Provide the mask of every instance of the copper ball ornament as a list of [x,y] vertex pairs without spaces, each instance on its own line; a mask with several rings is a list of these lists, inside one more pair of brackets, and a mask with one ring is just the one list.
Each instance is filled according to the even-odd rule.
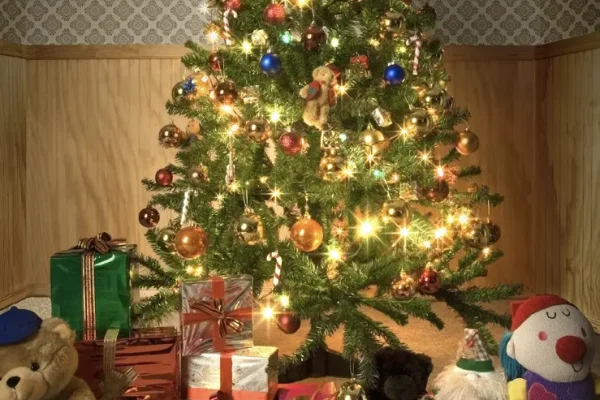
[[221,70],[223,63],[221,56],[216,52],[212,52],[214,53],[211,53],[208,59],[208,63],[212,71],[218,72],[221,71]]
[[421,108],[417,108],[409,114],[408,118],[408,122],[409,126],[413,128],[414,132],[418,135],[426,135],[430,133],[435,127],[435,123],[430,115],[427,110]]
[[316,221],[310,218],[304,217],[295,223],[292,227],[290,233],[290,238],[297,249],[298,249],[304,252],[312,252],[319,248],[323,240],[324,234],[322,226]]
[[208,246],[208,236],[202,228],[195,226],[188,226],[183,228],[176,234],[175,241],[175,247],[178,254],[185,259],[194,259],[206,253]]
[[279,139],[279,144],[281,149],[283,153],[289,156],[295,155],[299,153],[304,149],[305,145],[305,139],[303,135],[294,131],[290,131],[283,134]]
[[159,142],[163,147],[170,148],[176,148],[182,146],[187,136],[180,128],[173,124],[168,124],[162,128],[159,132]]
[[410,208],[407,203],[403,200],[398,199],[384,204],[382,213],[384,217],[388,218],[396,224],[401,224],[410,222],[412,214]]
[[236,226],[236,233],[240,240],[246,244],[252,246],[260,244],[264,242],[264,227],[260,217],[250,210],[246,210],[242,216],[238,220]]
[[278,329],[287,334],[294,334],[300,329],[301,325],[301,320],[296,314],[291,311],[284,311],[276,313],[276,321]]
[[374,156],[379,155],[385,150],[389,147],[389,142],[385,136],[382,132],[374,129],[367,129],[361,133],[361,138],[365,146],[365,150],[366,154]]
[[410,276],[404,273],[402,273],[400,277],[395,280],[392,284],[391,289],[391,293],[394,298],[398,300],[407,300],[412,298],[416,295],[417,291],[417,282]]
[[215,97],[220,104],[225,105],[231,105],[236,102],[239,96],[236,86],[233,82],[223,82],[218,84],[215,90]]
[[491,242],[491,233],[488,224],[484,222],[476,219],[469,222],[466,226],[462,234],[462,238],[468,246],[473,248],[482,249],[488,246]]
[[253,118],[246,122],[245,127],[245,132],[248,138],[258,143],[263,143],[267,141],[270,136],[270,131],[268,122],[266,120],[259,118]]
[[157,244],[159,248],[165,252],[170,253],[176,253],[175,242],[175,238],[177,234],[173,229],[169,228],[164,228],[158,232],[157,239]]
[[143,227],[147,228],[151,228],[156,227],[160,220],[160,215],[159,211],[154,208],[149,206],[144,208],[140,211],[138,216],[138,220]]
[[477,151],[480,145],[479,139],[477,135],[468,129],[466,129],[458,133],[456,142],[455,147],[458,152],[462,155],[466,156],[471,154]]
[[364,389],[357,381],[355,378],[351,378],[351,380],[342,384],[336,394],[336,400],[369,400]]
[[442,285],[442,280],[441,276],[439,272],[435,270],[430,268],[426,268],[421,275],[418,282],[418,288],[421,293],[428,294],[432,295],[438,292]]
[[197,166],[192,168],[188,171],[187,175],[188,179],[191,184],[196,185],[203,183],[209,182],[208,170],[206,166],[202,165]]
[[314,23],[310,23],[312,24],[303,32],[301,40],[306,50],[311,51],[318,51],[327,40],[327,36],[325,32],[321,27]]
[[441,202],[448,198],[450,191],[449,185],[446,180],[442,179],[436,179],[432,186],[418,187],[418,193],[419,197],[426,199],[435,203]]
[[490,236],[489,245],[497,243],[500,240],[501,236],[501,230],[500,226],[490,221],[491,222],[487,222],[487,226],[490,233]]
[[173,179],[173,172],[171,171],[167,168],[161,168],[156,172],[155,176],[155,180],[157,184],[163,187],[167,187],[168,186],[172,183]]
[[319,166],[319,176],[325,181],[340,181],[343,176],[344,165],[345,161],[342,157],[336,154],[327,153],[321,158]]
[[264,16],[265,21],[271,24],[276,25],[283,23],[286,19],[286,13],[285,8],[283,4],[273,3],[275,4],[269,4],[265,9],[263,13],[263,18]]

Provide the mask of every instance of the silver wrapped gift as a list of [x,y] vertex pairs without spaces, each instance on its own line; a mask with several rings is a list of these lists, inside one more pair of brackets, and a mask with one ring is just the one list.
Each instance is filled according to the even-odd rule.
[[[237,392],[245,392],[246,395],[251,393],[257,395],[257,398],[272,399],[277,391],[278,379],[278,351],[277,347],[255,346],[247,349],[236,350],[231,353],[232,365],[232,386],[234,397]],[[188,356],[182,358],[183,378],[183,383],[188,394],[188,399],[200,398],[197,394],[216,392],[220,390],[221,374],[221,353],[213,352],[206,352],[198,355]],[[259,394],[264,393],[264,398]]]

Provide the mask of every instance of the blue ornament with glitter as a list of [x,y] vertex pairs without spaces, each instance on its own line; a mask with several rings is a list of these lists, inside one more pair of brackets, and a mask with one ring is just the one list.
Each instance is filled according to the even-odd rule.
[[197,87],[196,81],[192,78],[190,77],[184,81],[183,88],[184,94],[187,94],[192,93],[196,91]]
[[406,76],[406,72],[400,65],[396,64],[391,64],[386,67],[384,74],[384,78],[387,84],[394,86],[400,85],[404,80]]
[[12,307],[10,310],[0,315],[0,346],[11,345],[25,340],[38,331],[42,324],[42,320],[38,315],[31,311]]
[[267,53],[261,58],[260,63],[260,67],[262,72],[269,76],[275,76],[281,71],[282,65],[280,57],[275,54],[271,53]]

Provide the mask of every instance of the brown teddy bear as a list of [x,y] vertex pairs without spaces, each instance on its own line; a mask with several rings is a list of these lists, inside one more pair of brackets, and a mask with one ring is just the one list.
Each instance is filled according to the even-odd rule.
[[335,106],[336,100],[334,90],[334,86],[336,78],[335,72],[329,66],[323,66],[315,68],[312,74],[314,81],[306,86],[300,91],[300,96],[307,101],[303,117],[304,122],[308,125],[322,129],[326,127],[328,121],[328,117],[331,107]]
[[78,355],[74,346],[75,334],[64,321],[54,318],[42,321],[40,317],[30,311],[13,308],[0,316],[0,400],[95,400],[95,397],[85,382],[74,376],[78,363]]

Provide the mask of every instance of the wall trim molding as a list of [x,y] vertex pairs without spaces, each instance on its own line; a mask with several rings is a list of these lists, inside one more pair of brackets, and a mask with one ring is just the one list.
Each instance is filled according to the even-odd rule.
[[[0,40],[0,55],[22,58],[30,60],[61,60],[112,59],[179,59],[189,51],[182,45],[21,45]],[[504,60],[509,61],[530,61],[551,58],[600,48],[600,31],[590,34],[543,45],[531,46],[470,46],[450,45],[445,47],[445,62]]]
[[7,296],[0,298],[0,310],[15,304],[27,298],[34,297],[49,297],[50,294],[49,291],[50,288],[46,285],[42,285],[30,284],[12,293]]

